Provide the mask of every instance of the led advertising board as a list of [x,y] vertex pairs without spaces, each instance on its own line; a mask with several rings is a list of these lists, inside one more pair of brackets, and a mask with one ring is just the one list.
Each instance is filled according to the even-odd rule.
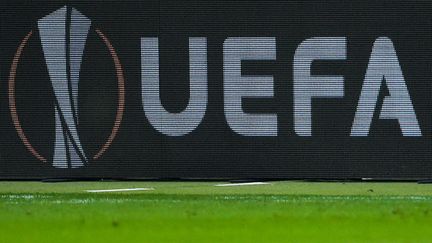
[[330,179],[428,179],[432,176],[431,111],[431,36],[432,3],[427,1],[217,1],[4,1],[0,3],[0,178],[199,178]]

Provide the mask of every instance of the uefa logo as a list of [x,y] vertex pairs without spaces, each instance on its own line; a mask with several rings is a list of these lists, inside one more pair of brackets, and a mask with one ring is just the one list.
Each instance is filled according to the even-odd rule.
[[[52,157],[52,165],[57,168],[78,168],[84,166],[90,161],[99,159],[108,149],[117,135],[123,117],[125,102],[125,89],[123,69],[117,54],[110,41],[100,29],[93,28],[97,35],[108,50],[115,68],[118,95],[115,119],[110,134],[94,155],[86,153],[80,138],[79,124],[80,120],[78,109],[79,86],[81,65],[88,35],[92,25],[91,20],[74,8],[65,6],[38,20],[37,25],[37,30],[30,30],[22,40],[16,51],[10,70],[8,85],[9,108],[14,126],[19,137],[29,152],[40,161],[48,163],[48,157]],[[17,71],[23,53],[29,40],[35,32],[39,32],[40,40],[46,65],[54,94],[55,132],[54,151],[52,156],[42,155],[33,144],[31,138],[27,136],[20,120],[20,115],[17,109],[16,92],[15,93]]]

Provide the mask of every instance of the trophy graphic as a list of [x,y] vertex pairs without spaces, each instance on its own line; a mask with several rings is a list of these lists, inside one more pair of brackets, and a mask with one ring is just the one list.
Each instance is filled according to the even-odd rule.
[[53,166],[59,168],[77,168],[83,166],[88,160],[81,144],[77,127],[78,125],[78,89],[80,69],[84,49],[91,22],[88,18],[75,9],[67,6],[65,6],[44,17],[38,21],[38,27],[44,55],[55,97],[55,140],[53,160]]

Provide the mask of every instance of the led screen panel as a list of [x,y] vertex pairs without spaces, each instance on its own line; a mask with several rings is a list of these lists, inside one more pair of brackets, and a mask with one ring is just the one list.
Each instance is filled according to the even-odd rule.
[[310,178],[335,179],[428,179],[432,176],[431,115],[431,37],[432,2],[422,1],[160,1],[67,1],[66,5],[61,1],[1,1],[0,6],[0,178],[36,179],[45,178],[199,178],[213,179],[230,178],[301,179]]

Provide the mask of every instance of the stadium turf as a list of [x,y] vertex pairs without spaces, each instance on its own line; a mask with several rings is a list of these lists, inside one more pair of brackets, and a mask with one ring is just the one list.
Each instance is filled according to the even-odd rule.
[[[78,182],[56,183],[26,182],[0,182],[0,242],[171,242],[432,242],[432,185],[411,183],[338,183],[272,182],[266,185],[255,185],[224,187],[215,187],[221,182]],[[149,188],[154,190],[121,192],[105,192],[91,193],[86,190],[115,189],[127,188]]]

